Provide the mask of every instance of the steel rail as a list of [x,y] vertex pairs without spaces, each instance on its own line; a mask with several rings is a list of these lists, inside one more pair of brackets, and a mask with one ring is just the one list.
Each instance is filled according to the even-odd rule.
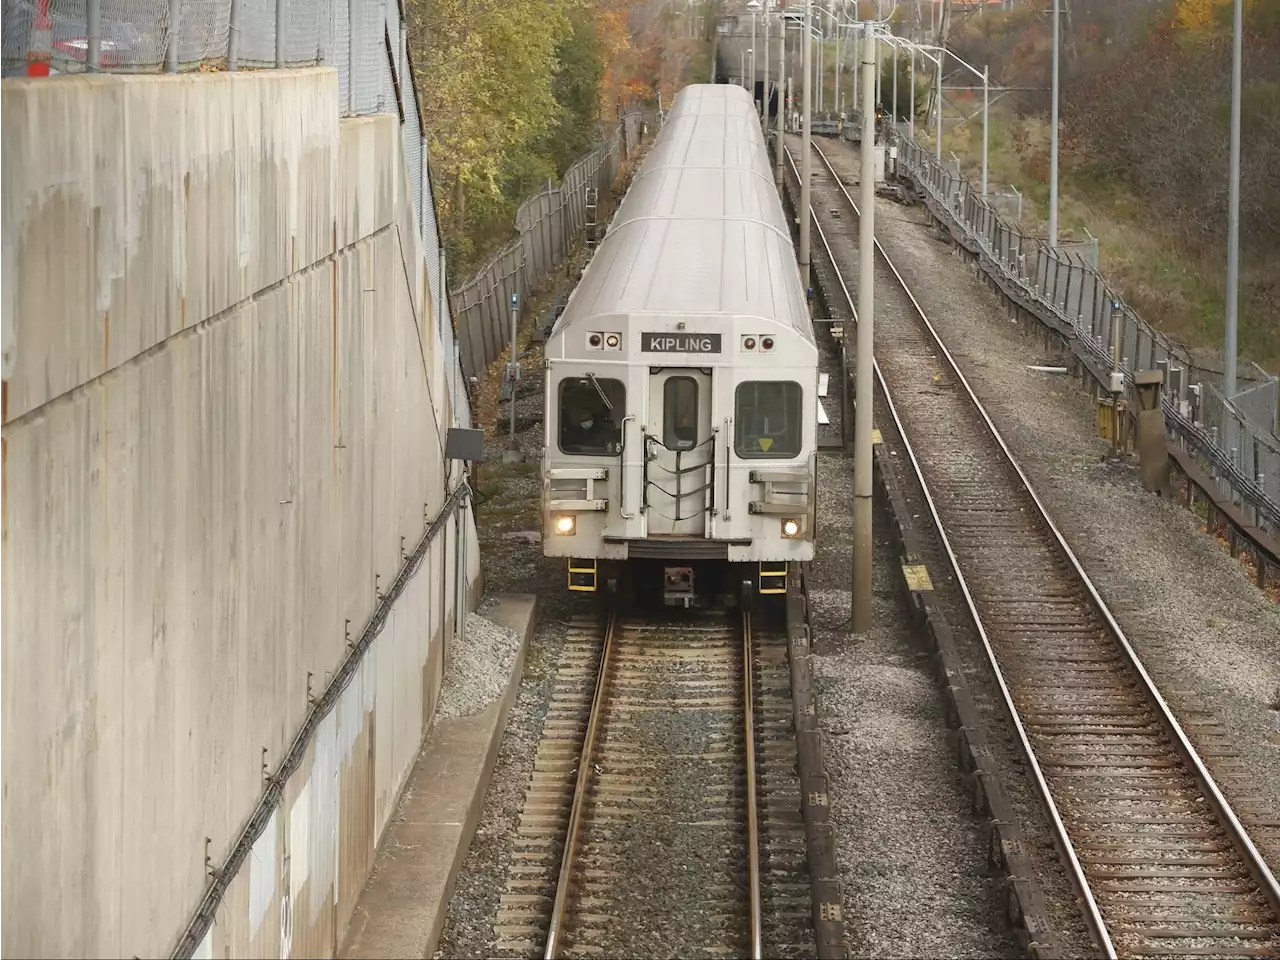
[[[1233,841],[1274,908],[1280,913],[1280,883],[1253,843],[1246,830],[1148,672],[1130,641],[1049,513],[1046,507],[930,320],[877,239],[874,244],[882,259],[890,269],[957,377],[990,433],[1036,506],[1040,518],[1050,530],[1056,543],[1087,590],[1091,603],[1104,620],[1142,682],[1145,691],[1174,735],[1178,746],[1213,803],[1219,816],[1227,825]],[[858,208],[842,184],[825,154],[815,146],[836,185],[858,215]]]
[[588,790],[589,777],[592,766],[591,760],[603,705],[614,638],[619,617],[616,609],[610,612],[605,633],[597,678],[579,762],[578,771],[564,851],[562,858],[543,960],[554,960],[558,955],[571,883],[574,856],[576,852],[583,818],[583,810]]
[[751,957],[755,960],[761,960],[763,954],[759,843],[757,805],[754,717],[753,666],[751,614],[745,608],[743,614],[744,715],[745,719],[746,791]]
[[[1175,744],[1214,807],[1217,817],[1271,905],[1280,911],[1280,885],[1178,722],[1126,636],[1062,534],[940,336],[881,245],[876,241],[877,251],[889,267],[985,425],[1037,509],[1040,518],[1079,581],[1085,586],[1091,605],[1105,623],[1139,680],[1146,695],[1174,738]],[[899,429],[947,553],[1016,726],[1022,746],[1040,787],[1048,789],[1011,698],[974,600],[923,476],[923,471],[903,427],[877,363],[874,367],[892,417]],[[1051,798],[1048,802],[1055,825],[1074,872],[1079,870],[1079,863]],[[859,211],[825,154],[815,145],[829,173],[856,215]],[[1095,914],[1110,954],[1114,950],[1086,881],[1084,887],[1092,921]],[[847,299],[849,295],[833,256],[831,262]],[[819,225],[819,232],[830,257],[832,252]]]
[[[900,418],[877,360],[873,358],[873,370],[891,415],[902,439],[950,564],[964,595],[965,601],[977,630],[1006,707],[1017,732],[1020,750],[1030,766],[1037,791],[1048,812],[1056,841],[1067,860],[1068,873],[1085,908],[1086,921],[1094,938],[1109,960],[1116,960],[1117,955],[1089,884],[1042,771],[1036,758],[971,592],[924,477],[923,471]],[[812,206],[809,212],[855,322],[857,318],[855,302],[836,263],[834,254]],[[838,185],[843,189],[821,150],[814,145]],[[846,198],[856,212],[858,208],[845,192]],[[793,172],[797,169],[788,149]]]

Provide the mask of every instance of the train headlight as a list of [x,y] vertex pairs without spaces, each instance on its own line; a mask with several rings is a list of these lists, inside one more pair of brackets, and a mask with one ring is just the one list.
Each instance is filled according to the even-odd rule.
[[782,521],[782,536],[785,538],[794,538],[799,535],[801,528],[800,520],[789,518]]
[[556,515],[553,522],[555,533],[559,535],[573,535],[576,531],[576,519],[573,515],[565,514]]

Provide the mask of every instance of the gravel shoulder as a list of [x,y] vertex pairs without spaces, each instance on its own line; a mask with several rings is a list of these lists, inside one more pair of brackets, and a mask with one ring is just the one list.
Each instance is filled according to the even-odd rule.
[[[879,199],[876,210],[877,237],[953,353],[960,366],[1192,740],[1206,754],[1220,753],[1227,742],[1240,757],[1205,756],[1221,786],[1246,823],[1280,818],[1280,714],[1274,708],[1280,683],[1280,608],[1255,587],[1242,566],[1198,528],[1193,514],[1142,489],[1134,461],[1107,461],[1108,445],[1094,434],[1095,413],[1089,396],[1068,378],[1030,371],[1028,365],[1058,359],[1046,356],[1038,339],[1026,338],[1009,320],[998,295],[986,288],[974,271],[925,225],[923,212]],[[857,157],[847,144],[822,144],[842,175],[856,176]],[[1280,870],[1280,832],[1254,829],[1273,870]]]
[[[520,816],[570,619],[593,612],[595,600],[567,592],[563,562],[542,556],[540,533],[542,419],[544,376],[540,344],[530,344],[521,360],[522,378],[516,394],[517,440],[525,459],[522,463],[503,464],[503,453],[507,445],[510,404],[497,405],[495,374],[481,385],[477,420],[487,428],[486,459],[472,478],[477,491],[477,521],[486,594],[520,592],[538,595],[538,622],[528,650],[518,696],[511,709],[478,825],[457,880],[435,957],[490,957],[495,955],[494,924],[506,882]],[[581,254],[571,270],[530,301],[526,315],[541,321],[557,297],[566,293],[580,268]],[[527,339],[534,325],[528,324],[523,334]]]
[[819,458],[819,480],[818,553],[808,575],[815,644],[814,666],[845,909],[845,934],[853,957],[1017,957],[1020,945],[1003,916],[1002,877],[987,871],[984,827],[960,779],[956,758],[949,746],[944,704],[925,645],[914,635],[911,617],[895,578],[899,576],[885,513],[875,516],[874,626],[868,634],[855,636],[849,629],[849,544],[852,539],[852,461],[836,453]]

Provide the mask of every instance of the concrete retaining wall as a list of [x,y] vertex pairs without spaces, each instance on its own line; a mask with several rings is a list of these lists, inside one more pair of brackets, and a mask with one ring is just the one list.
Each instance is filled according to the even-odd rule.
[[[3,81],[4,362],[3,623],[3,951],[5,955],[151,956],[170,952],[207,888],[206,859],[220,866],[263,793],[264,768],[274,770],[346,651],[460,475],[448,476],[441,443],[451,414],[396,115],[339,120],[337,73],[315,70],[164,77],[73,77]],[[285,789],[285,800],[231,885],[201,954],[249,956],[332,955],[339,941],[433,710],[459,596],[470,596],[480,572],[470,507],[448,522]],[[457,590],[461,554],[469,590]]]

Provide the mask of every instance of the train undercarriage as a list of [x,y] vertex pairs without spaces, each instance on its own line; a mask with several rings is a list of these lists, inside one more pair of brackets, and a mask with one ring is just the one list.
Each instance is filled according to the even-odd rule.
[[669,560],[642,558],[623,560],[605,560],[570,558],[568,562],[568,589],[577,592],[601,592],[615,595],[625,603],[661,601],[663,605],[679,607],[732,606],[738,603],[745,590],[748,596],[786,596],[790,564],[786,561],[733,563],[723,560]]

